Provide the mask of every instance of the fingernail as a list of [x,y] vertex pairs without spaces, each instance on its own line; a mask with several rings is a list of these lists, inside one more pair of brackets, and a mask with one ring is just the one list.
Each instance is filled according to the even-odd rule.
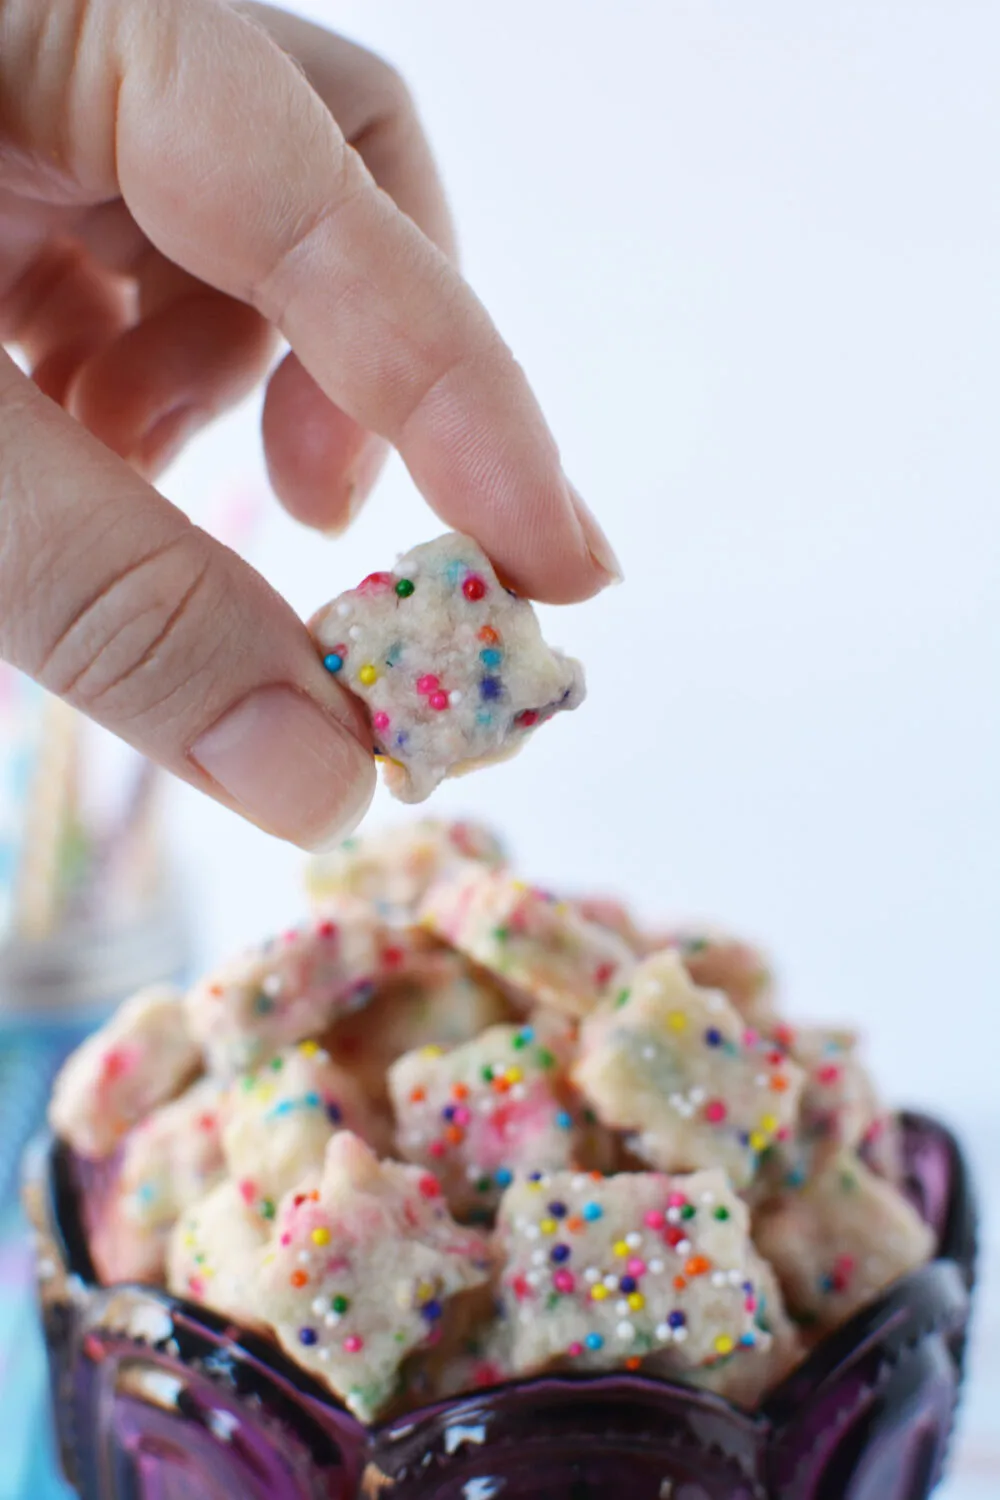
[[160,473],[177,457],[204,421],[204,416],[200,409],[190,403],[176,407],[157,418],[147,430],[138,444],[132,459],[133,466],[144,474]]
[[190,751],[190,758],[250,820],[274,834],[311,851],[321,852],[337,843],[357,825],[371,801],[375,784],[374,759],[358,740],[309,697],[288,685],[274,684],[256,690],[231,709],[196,741]]
[[615,584],[622,583],[624,576],[621,565],[608,539],[591,511],[573,485],[567,482],[571,503],[580,523],[589,553],[594,562],[608,577],[608,582]]
[[369,436],[345,478],[346,501],[335,522],[325,530],[324,534],[333,537],[339,536],[349,527],[363,506],[380,476],[389,452],[389,447],[383,440]]

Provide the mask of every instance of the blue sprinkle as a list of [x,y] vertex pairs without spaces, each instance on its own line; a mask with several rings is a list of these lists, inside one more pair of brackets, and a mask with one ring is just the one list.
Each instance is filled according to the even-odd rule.
[[557,1264],[564,1262],[570,1258],[571,1250],[569,1246],[561,1243],[555,1245],[550,1252],[550,1259]]
[[571,1129],[573,1123],[571,1115],[565,1111],[560,1111],[556,1117],[556,1124],[558,1128],[565,1130]]
[[552,1217],[559,1219],[564,1218],[567,1213],[567,1208],[565,1204],[560,1201],[555,1201],[548,1204],[548,1211]]
[[721,1045],[723,1040],[722,1034],[715,1028],[710,1028],[705,1033],[705,1040],[708,1045],[712,1047],[716,1047]]
[[270,998],[261,992],[255,997],[254,1004],[254,1010],[257,1015],[265,1015],[274,1009],[273,1003]]
[[584,1341],[587,1348],[592,1351],[598,1351],[604,1346],[604,1339],[601,1334],[592,1332],[587,1335]]
[[746,1333],[741,1336],[740,1341],[743,1346],[752,1347],[756,1344],[756,1339],[753,1333]]
[[402,747],[407,743],[409,736],[408,731],[400,731],[395,737],[395,743],[397,747]]
[[338,653],[330,653],[323,658],[323,665],[330,673],[334,674],[340,671],[343,666],[343,659]]
[[630,1275],[626,1275],[619,1280],[619,1290],[626,1295],[636,1291],[637,1287],[637,1282],[635,1278]]
[[453,1120],[455,1116],[455,1106],[449,1105],[442,1110],[442,1117],[449,1122]]
[[502,693],[502,683],[499,678],[491,676],[484,676],[479,683],[479,691],[481,699],[485,701],[491,701],[499,699]]
[[291,1113],[294,1104],[289,1100],[282,1100],[269,1111],[271,1117],[282,1117]]
[[328,1120],[335,1125],[340,1124],[342,1120],[342,1112],[339,1106],[333,1102],[328,1102],[326,1106],[326,1112]]
[[595,1202],[589,1202],[583,1206],[582,1215],[585,1220],[592,1222],[596,1221],[603,1217],[603,1209],[601,1205]]
[[320,1105],[320,1097],[317,1092],[311,1091],[304,1096],[303,1103],[308,1108],[318,1108]]
[[529,1181],[536,1182],[541,1181],[543,1173],[539,1171],[535,1171],[529,1174]]
[[468,570],[467,564],[462,561],[456,560],[449,563],[445,570],[445,575],[449,583],[454,585]]
[[531,1027],[524,1027],[519,1030],[517,1037],[518,1041],[527,1044],[531,1043],[535,1037],[535,1030]]
[[499,666],[502,660],[502,651],[492,648],[487,648],[480,651],[480,660],[486,667],[493,668]]
[[476,715],[476,723],[485,727],[493,724],[493,714],[487,711],[479,710]]
[[299,1339],[302,1344],[306,1346],[314,1346],[318,1341],[318,1333],[312,1328],[305,1327],[299,1330]]
[[495,1180],[497,1185],[503,1188],[509,1186],[513,1179],[513,1175],[511,1171],[505,1167],[497,1170],[495,1174]]
[[421,1315],[427,1322],[432,1323],[437,1321],[441,1318],[443,1310],[440,1302],[434,1299],[431,1299],[424,1303],[420,1309]]
[[145,1183],[137,1191],[137,1196],[142,1202],[147,1203],[151,1202],[157,1195],[156,1189],[153,1184]]
[[667,1318],[667,1322],[670,1327],[676,1329],[684,1326],[686,1322],[686,1317],[684,1313],[680,1311],[672,1311]]

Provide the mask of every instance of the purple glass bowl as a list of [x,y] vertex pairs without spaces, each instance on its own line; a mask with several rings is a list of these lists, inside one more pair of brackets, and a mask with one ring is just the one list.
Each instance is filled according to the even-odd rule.
[[155,1288],[97,1285],[79,1216],[70,1157],[58,1143],[41,1146],[29,1171],[25,1197],[39,1236],[39,1282],[62,1464],[84,1500],[465,1500],[817,1500],[924,1500],[941,1477],[961,1384],[975,1263],[976,1216],[967,1170],[955,1138],[929,1117],[903,1116],[908,1193],[939,1237],[939,1259],[901,1281],[815,1348],[807,1360],[752,1415],[712,1395],[638,1375],[562,1376],[512,1383],[422,1409],[368,1430],[267,1340]]

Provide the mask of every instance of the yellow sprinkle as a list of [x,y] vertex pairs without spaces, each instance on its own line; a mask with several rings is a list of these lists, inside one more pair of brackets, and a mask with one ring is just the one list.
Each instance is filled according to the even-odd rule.
[[523,1071],[517,1067],[507,1068],[506,1077],[507,1081],[512,1084],[516,1084],[523,1080]]
[[273,1098],[275,1090],[273,1084],[265,1084],[261,1083],[255,1091],[257,1096],[257,1102],[266,1105]]
[[638,1311],[645,1307],[645,1298],[640,1292],[634,1292],[629,1295],[627,1300],[629,1308],[634,1311]]
[[724,1356],[730,1354],[735,1347],[734,1339],[727,1335],[720,1335],[716,1338],[714,1346],[718,1354]]
[[358,675],[359,681],[364,685],[369,686],[375,683],[378,677],[378,673],[374,665],[370,663],[367,663],[361,667]]
[[538,1181],[530,1181],[526,1184],[528,1191],[538,1192],[542,1191],[542,1183]]
[[591,1288],[591,1299],[600,1302],[606,1300],[609,1294],[607,1288],[599,1283]]
[[184,1248],[189,1249],[193,1249],[197,1243],[195,1234],[192,1232],[187,1232],[184,1237]]
[[299,1050],[302,1055],[309,1057],[315,1056],[320,1050],[318,1042],[314,1040],[304,1040],[299,1045]]
[[417,1287],[417,1297],[418,1303],[422,1304],[430,1300],[434,1297],[435,1289],[434,1285],[427,1281],[420,1281]]
[[778,1127],[778,1118],[772,1114],[767,1114],[762,1117],[759,1123],[760,1129],[768,1133],[774,1133]]
[[753,1131],[749,1137],[749,1145],[756,1153],[764,1150],[768,1143],[767,1137],[759,1131]]
[[688,1023],[688,1019],[684,1012],[674,1010],[668,1014],[667,1020],[669,1028],[676,1032],[681,1032],[685,1030]]
[[318,1227],[312,1231],[311,1238],[314,1243],[319,1246],[323,1246],[329,1243],[331,1237],[329,1229],[325,1227]]
[[556,1221],[550,1217],[542,1220],[539,1226],[543,1234],[552,1234],[556,1232],[558,1226]]
[[420,1055],[426,1058],[436,1058],[443,1055],[443,1048],[437,1045],[429,1044],[420,1049]]
[[615,1243],[613,1247],[613,1254],[617,1257],[626,1258],[630,1253],[630,1248],[623,1240]]

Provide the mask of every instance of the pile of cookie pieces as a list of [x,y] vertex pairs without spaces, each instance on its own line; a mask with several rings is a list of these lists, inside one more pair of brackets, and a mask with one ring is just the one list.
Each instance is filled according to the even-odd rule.
[[638,1370],[708,1388],[750,1408],[829,1331],[934,1252],[933,1237],[898,1188],[897,1138],[847,1031],[792,1026],[778,1014],[771,977],[755,950],[717,934],[645,934],[616,902],[556,898],[515,878],[495,837],[474,825],[426,821],[352,841],[310,869],[311,919],[209,974],[184,996],[157,990],[134,997],[69,1060],[53,1094],[51,1122],[98,1183],[85,1205],[93,1254],[101,1279],[158,1282],[245,1325],[265,1330],[366,1422],[424,1401],[543,1371]]

